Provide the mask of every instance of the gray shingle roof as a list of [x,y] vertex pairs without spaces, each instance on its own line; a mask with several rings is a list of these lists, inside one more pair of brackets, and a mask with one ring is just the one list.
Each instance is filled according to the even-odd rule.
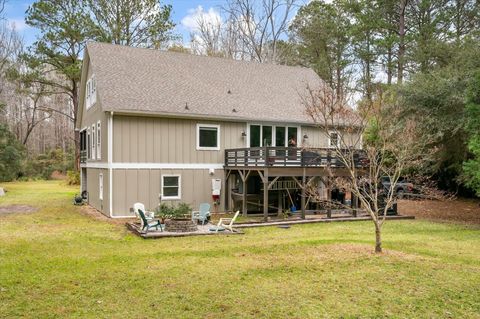
[[210,118],[304,123],[311,121],[305,113],[305,108],[301,101],[300,96],[307,86],[316,86],[324,84],[310,68],[291,67],[185,54],[99,43],[88,43],[87,50],[90,58],[92,69],[96,77],[98,94],[104,111],[162,114],[180,116],[201,116]]

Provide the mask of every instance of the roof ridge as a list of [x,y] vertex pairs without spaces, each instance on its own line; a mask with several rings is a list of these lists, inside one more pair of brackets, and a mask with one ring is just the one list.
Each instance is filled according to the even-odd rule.
[[208,59],[214,60],[215,59],[239,64],[259,66],[264,67],[264,66],[271,67],[286,68],[284,69],[309,71],[314,72],[311,68],[304,66],[299,65],[295,66],[281,64],[269,63],[264,63],[256,61],[240,60],[223,57],[202,55],[197,55],[192,53],[178,52],[171,51],[151,48],[143,47],[135,47],[119,44],[115,44],[106,42],[88,41],[87,44],[87,48],[92,45],[97,46],[95,45],[101,46],[106,45],[114,47],[130,50],[146,50],[150,52],[157,52],[161,54],[176,55],[180,56],[189,57]]

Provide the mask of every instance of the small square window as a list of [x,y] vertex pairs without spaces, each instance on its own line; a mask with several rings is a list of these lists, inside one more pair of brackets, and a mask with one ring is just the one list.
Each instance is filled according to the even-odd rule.
[[339,138],[338,133],[334,132],[330,132],[329,135],[330,136],[329,145],[331,147],[335,147],[339,145]]
[[181,180],[180,175],[162,175],[162,199],[180,199],[181,197]]
[[219,150],[220,138],[220,125],[201,124],[197,124],[197,150]]

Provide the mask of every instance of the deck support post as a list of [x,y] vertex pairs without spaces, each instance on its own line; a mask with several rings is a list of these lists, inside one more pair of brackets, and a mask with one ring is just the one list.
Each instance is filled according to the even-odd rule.
[[352,213],[353,217],[357,217],[356,200],[357,199],[355,195],[351,192],[351,203]]
[[246,182],[251,171],[246,172],[244,169],[244,171],[238,170],[239,174],[242,180],[243,189],[242,194],[242,214],[245,218],[247,215],[247,186]]
[[263,210],[264,220],[265,222],[268,221],[268,183],[264,182],[263,185],[264,189],[263,204]]
[[246,181],[244,180],[242,181],[243,185],[242,202],[242,214],[245,218],[247,215],[247,196]]
[[301,204],[301,218],[304,219],[305,219],[305,213],[306,189],[306,172],[304,167],[303,169],[302,180],[302,184],[301,189],[302,187]]
[[280,215],[283,211],[283,193],[280,193],[279,191],[278,196],[278,214]]
[[225,184],[225,200],[224,209],[226,212],[229,211],[230,206],[231,192],[229,183],[230,171],[226,171]]
[[331,206],[332,198],[332,192],[330,180],[327,180],[327,201],[329,205],[327,208],[327,218],[331,218],[332,216]]
[[268,191],[271,186],[268,181],[268,169],[267,169],[263,171],[263,174],[259,169],[258,173],[260,176],[262,180],[263,184],[263,192],[264,190],[263,199],[263,208],[264,222],[268,221]]

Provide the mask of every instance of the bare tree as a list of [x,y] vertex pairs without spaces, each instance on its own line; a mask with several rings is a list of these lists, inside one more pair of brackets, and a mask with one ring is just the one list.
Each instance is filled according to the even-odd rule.
[[31,134],[34,128],[47,119],[51,118],[52,114],[44,110],[41,103],[44,103],[46,96],[46,90],[45,85],[36,83],[29,87],[23,88],[18,93],[27,96],[26,102],[23,108],[23,123],[25,127],[24,134],[22,138],[22,143],[26,145]]
[[4,9],[5,9],[6,0],[0,0],[0,18],[3,18]]
[[[23,51],[23,40],[16,30],[14,25],[8,25],[5,21],[0,24],[0,75],[2,83],[6,81],[5,77],[7,69],[13,65],[18,61],[20,55]],[[2,89],[0,86],[0,90]]]
[[205,54],[210,56],[214,56],[223,55],[222,52],[223,51],[221,39],[222,35],[222,23],[220,18],[216,17],[212,20],[207,18],[204,14],[200,14],[196,19],[197,31],[190,33],[192,47],[192,51],[196,54]]
[[[7,125],[21,143],[25,144],[30,155],[35,155],[56,148],[61,148],[65,153],[74,145],[73,132],[73,119],[72,108],[69,99],[64,97],[61,93],[44,84],[33,81],[29,78],[21,76],[27,74],[29,70],[22,57],[24,51],[23,40],[15,30],[15,26],[3,22],[0,26],[0,105],[0,122]],[[49,77],[54,77],[59,75],[53,72],[47,72]]]
[[229,17],[229,20],[239,33],[242,47],[250,60],[254,60],[260,62],[275,62],[277,54],[277,44],[282,35],[284,35],[288,27],[288,20],[297,1],[298,0],[263,0],[259,1],[247,0],[229,0],[227,4],[223,9]]
[[[341,188],[355,196],[372,219],[375,227],[375,252],[382,253],[382,228],[388,211],[396,201],[396,186],[399,179],[409,168],[414,167],[425,158],[424,147],[426,141],[420,137],[414,119],[400,119],[397,108],[388,100],[383,92],[378,91],[373,102],[361,105],[356,110],[346,105],[345,100],[337,97],[334,91],[327,87],[320,89],[313,89],[309,87],[306,94],[301,97],[306,108],[307,113],[330,141],[332,156],[337,161],[335,165],[327,167],[330,186]],[[381,181],[382,177],[389,179],[390,183],[385,185]],[[345,174],[335,174],[341,169]],[[369,137],[364,141],[365,136]]]

